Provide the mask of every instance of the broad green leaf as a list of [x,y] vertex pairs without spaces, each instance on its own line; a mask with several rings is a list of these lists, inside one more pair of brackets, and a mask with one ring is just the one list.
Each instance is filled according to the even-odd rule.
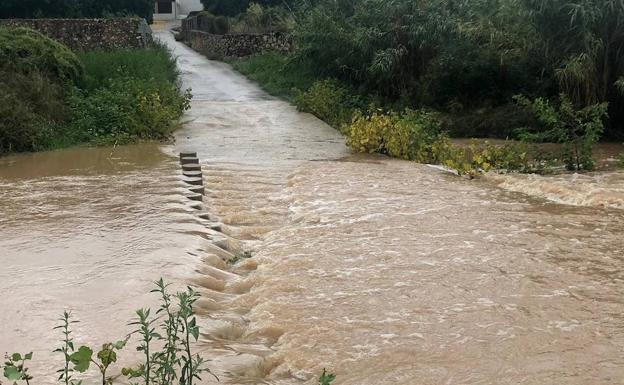
[[29,353],[25,355],[24,359],[27,360],[31,360],[33,356],[33,352],[29,352]]
[[4,369],[4,377],[8,379],[13,381],[21,379],[22,375],[22,373],[14,366],[5,366]]
[[21,361],[22,359],[21,355],[18,353],[13,353],[11,356],[11,360],[15,362],[17,361]]
[[91,360],[93,353],[92,349],[86,346],[81,346],[77,351],[70,355],[71,362],[75,365],[74,369],[79,372],[83,373],[89,368]]

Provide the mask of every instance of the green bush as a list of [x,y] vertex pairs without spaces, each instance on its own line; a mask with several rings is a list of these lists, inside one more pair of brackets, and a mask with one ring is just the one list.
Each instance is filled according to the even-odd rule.
[[84,74],[82,64],[75,54],[65,46],[33,30],[25,28],[0,28],[0,67],[25,74],[36,72],[50,76],[61,81],[76,81]]
[[568,170],[594,170],[595,162],[592,155],[593,149],[604,129],[604,121],[607,116],[608,103],[596,104],[577,109],[566,95],[561,94],[558,103],[554,104],[543,98],[538,98],[531,100],[521,95],[515,98],[518,104],[534,115],[541,125],[538,130],[521,129],[520,134],[525,141],[547,141],[563,144],[562,158]]
[[67,108],[64,103],[66,84],[77,81],[83,73],[82,65],[76,56],[66,47],[32,30],[21,28],[0,28],[0,153],[16,151],[32,151],[48,148],[53,140],[59,125],[66,121]]
[[79,58],[64,46],[36,32],[26,29],[0,29],[0,130],[0,153],[19,151],[33,151],[85,143],[103,144],[112,143],[124,143],[147,139],[164,139],[168,137],[176,121],[189,106],[190,94],[180,92],[175,61],[163,46],[139,50],[125,50],[99,51],[81,54]]
[[314,115],[335,127],[340,127],[345,123],[349,122],[355,109],[361,107],[362,103],[346,89],[342,87],[334,80],[316,81],[306,92],[297,91],[294,102],[299,111],[308,112]]
[[137,140],[154,139],[167,139],[173,127],[172,122],[176,121],[189,106],[190,95],[181,95],[177,87],[170,83],[162,83],[148,82],[132,77],[125,77],[112,80],[105,86],[89,93],[75,88],[68,101],[72,112],[72,120],[70,124],[70,132],[80,136],[75,138],[77,142],[93,141],[101,143],[129,143]]
[[352,122],[343,129],[347,134],[347,145],[358,152],[377,152],[400,158],[424,163],[434,161],[435,155],[432,150],[433,144],[447,137],[442,131],[439,120],[435,114],[423,110],[415,111],[409,109],[400,114],[395,112],[385,113],[378,111],[373,111],[367,115],[357,112],[353,116]]
[[34,71],[27,75],[10,71],[0,70],[0,154],[7,152],[30,151],[48,148],[51,139],[55,133],[55,127],[65,121],[67,109],[63,102],[64,92],[60,85],[53,82],[46,76]]

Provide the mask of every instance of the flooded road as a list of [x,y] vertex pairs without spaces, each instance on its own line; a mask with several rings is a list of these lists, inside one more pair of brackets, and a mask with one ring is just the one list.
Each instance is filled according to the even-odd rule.
[[52,330],[63,310],[71,310],[80,322],[75,331],[75,340],[97,346],[106,341],[122,339],[130,330],[127,324],[136,309],[154,302],[149,293],[154,279],[180,280],[192,273],[194,257],[186,253],[185,247],[197,242],[193,232],[204,227],[183,195],[184,189],[178,173],[178,163],[162,152],[157,144],[111,148],[81,148],[51,152],[17,155],[0,158],[0,285],[3,309],[0,313],[0,351],[6,352],[34,350],[35,363],[33,370],[38,383],[54,383],[54,370],[63,359],[51,351],[57,347],[60,334]]
[[[463,384],[621,384],[624,375],[624,212],[618,203],[622,172],[575,176],[543,177],[494,176],[471,182],[426,166],[382,157],[349,155],[339,134],[310,115],[297,113],[288,103],[273,99],[224,64],[208,61],[161,31],[157,35],[175,50],[186,85],[192,87],[195,97],[184,128],[177,132],[174,146],[139,145],[109,149],[82,149],[0,158],[0,289],[3,294],[0,336],[0,351],[35,349],[37,383],[53,384],[51,353],[57,339],[50,331],[60,311],[69,306],[82,321],[75,338],[93,344],[122,336],[134,309],[153,302],[148,293],[151,281],[162,276],[180,285],[191,284],[203,294],[198,304],[202,334],[198,348],[224,384],[312,385],[325,367],[339,376],[334,385]],[[175,154],[181,150],[199,152],[206,194],[198,211],[187,198]],[[566,191],[534,187],[551,184],[582,192],[566,201]],[[583,190],[603,189],[609,197],[586,199]]]

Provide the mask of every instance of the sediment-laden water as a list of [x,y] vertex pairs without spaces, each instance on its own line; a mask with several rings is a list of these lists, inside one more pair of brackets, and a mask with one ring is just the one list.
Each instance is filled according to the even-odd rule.
[[[469,181],[427,166],[376,156],[349,156],[339,134],[309,115],[297,113],[292,106],[270,97],[222,64],[210,62],[178,43],[164,30],[158,35],[175,50],[187,85],[192,85],[197,97],[174,146],[133,146],[114,149],[82,149],[0,158],[0,289],[3,294],[0,337],[0,350],[35,350],[37,374],[43,384],[54,382],[50,352],[56,338],[49,332],[59,311],[69,306],[82,320],[75,338],[93,344],[125,334],[133,309],[154,303],[147,293],[151,281],[162,275],[180,285],[191,284],[204,295],[198,304],[202,332],[198,349],[224,384],[313,384],[324,367],[338,374],[337,385],[458,384],[620,384],[624,375],[624,252],[621,172],[555,176],[495,176]],[[206,192],[201,207],[192,207],[174,154],[183,150],[197,151],[202,163]],[[233,265],[225,262],[235,256],[242,260]]]

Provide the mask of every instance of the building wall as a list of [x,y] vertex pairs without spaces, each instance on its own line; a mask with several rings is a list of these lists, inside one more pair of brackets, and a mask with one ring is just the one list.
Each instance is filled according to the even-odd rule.
[[200,0],[177,0],[175,4],[174,3],[175,12],[170,14],[158,13],[154,13],[154,20],[167,20],[182,19],[187,16],[190,12],[203,10],[203,6]]
[[178,0],[179,2],[179,14],[185,16],[194,11],[201,11],[203,10],[203,6],[200,1],[201,0]]

